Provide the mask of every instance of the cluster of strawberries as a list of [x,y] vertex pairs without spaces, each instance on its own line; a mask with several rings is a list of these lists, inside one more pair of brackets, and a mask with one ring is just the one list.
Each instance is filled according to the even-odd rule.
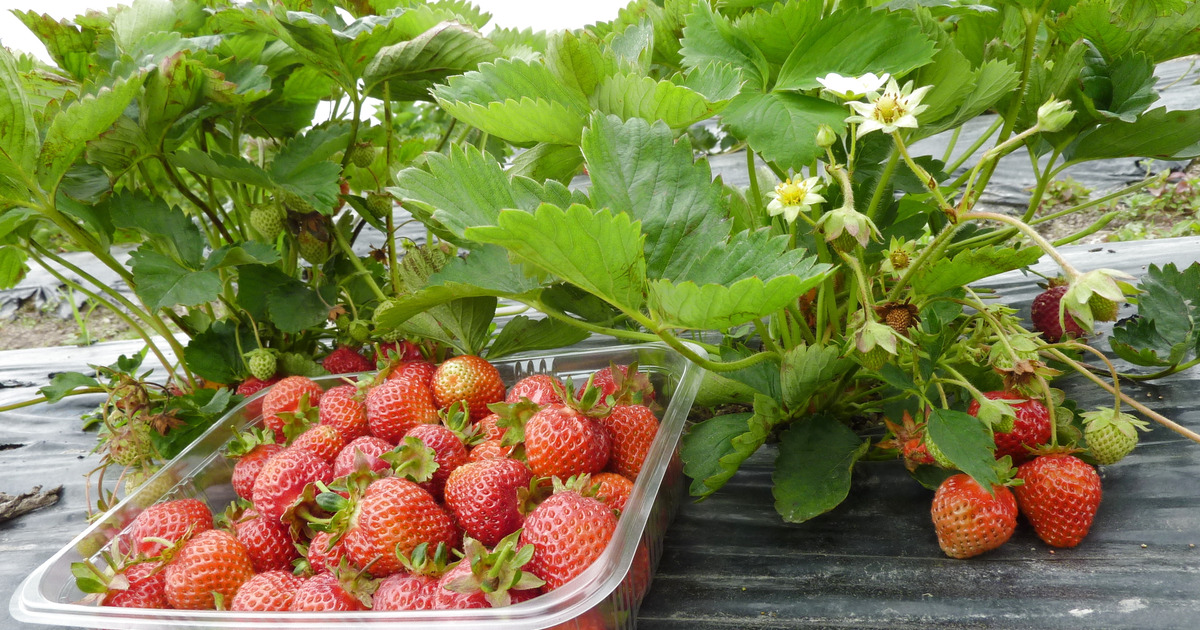
[[[306,376],[284,377],[261,398],[262,427],[231,442],[232,486],[239,500],[218,518],[197,499],[174,499],[150,506],[137,517],[115,545],[129,559],[106,571],[89,571],[106,582],[95,597],[107,606],[248,611],[321,611],[449,609],[505,606],[556,589],[586,570],[607,547],[657,432],[659,422],[649,407],[655,395],[647,377],[634,365],[609,367],[594,373],[580,393],[549,375],[529,376],[507,389],[494,365],[477,356],[458,356],[437,365],[422,361],[396,361],[368,379],[324,389]],[[643,594],[650,577],[649,553],[640,547],[627,580],[636,596]]]

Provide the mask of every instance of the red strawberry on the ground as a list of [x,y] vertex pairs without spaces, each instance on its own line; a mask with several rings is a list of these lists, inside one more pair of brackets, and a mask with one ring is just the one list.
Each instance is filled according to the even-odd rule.
[[520,545],[534,544],[533,556],[526,569],[546,581],[545,590],[549,591],[558,588],[587,569],[605,550],[617,526],[617,520],[610,508],[599,500],[582,496],[575,491],[566,490],[557,492],[545,500],[526,517],[520,539]]
[[287,529],[277,521],[273,522],[259,515],[252,510],[248,510],[234,525],[235,535],[244,545],[256,573],[277,570],[291,570],[293,561],[300,556]]
[[328,571],[332,571],[340,565],[345,553],[340,541],[331,542],[333,534],[327,532],[316,532],[308,545],[306,558],[313,573],[317,574]]
[[229,608],[232,611],[255,612],[272,612],[289,610],[296,591],[306,580],[282,569],[259,573],[243,584],[238,590]]
[[1031,319],[1034,330],[1042,334],[1043,338],[1050,343],[1057,343],[1065,336],[1076,338],[1084,336],[1085,332],[1068,312],[1062,311],[1062,320],[1060,320],[1061,299],[1068,289],[1068,285],[1056,285],[1045,290],[1034,299],[1031,308]]
[[596,486],[596,498],[602,501],[611,508],[619,513],[624,511],[633,488],[633,481],[617,473],[609,472],[602,472],[591,476],[590,482]]
[[455,548],[459,539],[459,532],[449,512],[432,498],[427,491],[408,479],[389,477],[372,481],[360,499],[351,498],[350,513],[345,534],[341,539],[348,559],[361,567],[369,566],[372,575],[385,576],[400,571],[403,567],[396,554],[410,555],[417,545],[424,543],[434,547],[440,542]]
[[317,575],[307,580],[296,590],[290,609],[292,611],[319,612],[348,611],[364,610],[366,606],[353,594],[339,578],[336,573],[326,572]]
[[270,458],[263,467],[255,481],[252,493],[254,504],[259,513],[275,522],[279,522],[287,508],[300,497],[307,485],[320,481],[327,484],[333,480],[332,467],[324,460],[310,451],[302,448],[287,448]]
[[520,528],[524,517],[521,512],[521,491],[528,488],[532,479],[532,474],[527,467],[518,461],[506,458],[498,458],[466,463],[452,473],[446,483],[445,492],[445,502],[466,534],[486,545],[495,545],[503,538]]
[[533,415],[525,425],[524,445],[529,467],[539,477],[558,477],[563,480],[576,475],[597,473],[603,470],[609,459],[611,448],[611,439],[607,430],[595,419],[565,405],[549,405]]
[[373,436],[364,436],[356,439],[346,445],[334,460],[333,471],[334,478],[343,477],[355,471],[359,460],[370,470],[377,472],[389,469],[391,464],[379,457],[392,450],[395,446],[386,440]]
[[659,423],[652,411],[643,405],[615,405],[609,415],[600,418],[600,422],[612,438],[611,453],[606,469],[620,474],[635,481],[657,434]]
[[302,448],[310,451],[317,455],[327,462],[332,464],[345,445],[344,437],[331,425],[316,425],[308,429],[295,438],[290,447],[295,448]]
[[1057,547],[1074,547],[1082,541],[1089,531],[1101,500],[1102,491],[1100,477],[1092,466],[1071,455],[1060,453],[1040,456],[1019,466],[1016,476],[1025,482],[1014,489],[1018,505],[1040,538],[1049,545]]
[[255,574],[245,546],[232,535],[222,530],[208,530],[192,537],[166,567],[166,596],[171,607],[178,609],[216,609],[218,595],[226,606],[231,602],[240,587]]
[[141,562],[125,566],[109,583],[109,588],[100,603],[105,606],[132,608],[163,609],[168,607],[165,591],[165,573],[160,562]]
[[1011,491],[1006,486],[993,486],[994,495],[990,495],[973,479],[965,474],[956,474],[944,480],[939,486],[932,503],[931,514],[940,547],[949,556],[955,558],[969,558],[999,547],[1010,539],[1016,527],[1017,505]]
[[347,374],[371,371],[375,369],[375,364],[354,349],[347,346],[339,346],[322,360],[322,366],[332,374]]
[[398,443],[409,429],[419,424],[432,424],[440,421],[428,380],[420,369],[394,371],[402,375],[395,378],[389,377],[383,382],[371,388],[366,395],[367,422],[371,434],[393,443]]
[[[1049,442],[1051,435],[1051,420],[1047,408],[1039,401],[1011,391],[992,391],[983,393],[985,397],[994,400],[1023,400],[1025,401],[1011,405],[1015,413],[1014,428],[1008,432],[994,432],[996,448],[995,455],[997,459],[1010,455],[1015,463],[1023,462],[1031,458],[1031,452],[1026,446],[1035,447]],[[980,408],[978,401],[972,400],[968,407],[968,413],[973,416],[977,416]]]
[[330,389],[322,395],[319,408],[319,421],[321,425],[331,426],[339,432],[347,443],[368,434],[368,428],[365,402],[360,398],[358,388],[353,384],[345,384]]
[[464,355],[451,358],[439,365],[432,378],[431,384],[437,409],[446,410],[456,402],[463,402],[467,406],[471,418],[481,418],[491,413],[486,405],[503,401],[505,397],[505,386],[497,369],[488,361],[480,357],[472,355]]
[[262,413],[264,427],[274,432],[277,441],[282,443],[286,438],[283,430],[287,420],[278,414],[295,412],[303,400],[310,407],[315,407],[319,405],[323,389],[310,378],[303,376],[289,376],[274,385],[263,399]]
[[152,505],[139,514],[132,524],[130,535],[134,551],[141,556],[150,557],[158,555],[165,549],[165,545],[157,539],[165,540],[174,543],[187,537],[196,535],[213,528],[213,516],[209,507],[199,500],[187,498],[166,501]]
[[556,404],[564,402],[558,392],[564,390],[564,384],[557,378],[544,374],[536,374],[522,379],[515,384],[508,392],[505,398],[505,403],[519,403],[523,398],[539,405]]

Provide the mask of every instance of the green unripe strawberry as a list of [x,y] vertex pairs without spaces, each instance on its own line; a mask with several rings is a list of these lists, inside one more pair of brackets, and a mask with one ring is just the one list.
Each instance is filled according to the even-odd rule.
[[347,333],[352,340],[360,344],[366,342],[370,336],[370,327],[365,321],[359,320],[352,320],[348,326]]
[[275,375],[277,368],[277,360],[275,354],[269,350],[264,348],[259,348],[246,353],[244,357],[248,370],[252,376],[262,381],[268,380]]
[[305,260],[314,265],[320,265],[327,261],[331,255],[331,248],[329,243],[321,240],[312,234],[306,231],[302,231],[297,237],[298,249],[299,255]]
[[369,210],[375,218],[384,218],[393,211],[393,205],[392,196],[385,194],[372,192],[368,193],[366,203]]
[[284,214],[278,206],[272,203],[257,206],[251,210],[249,219],[252,227],[268,242],[274,241],[283,230],[283,222]]
[[829,243],[837,252],[848,253],[853,252],[859,244],[855,237],[847,231],[844,231]]
[[1098,410],[1081,414],[1085,427],[1084,436],[1089,450],[1097,462],[1102,465],[1111,465],[1121,460],[1135,448],[1139,440],[1137,429],[1147,430],[1148,426],[1144,421],[1139,420],[1128,414],[1120,413],[1111,408],[1102,408]]
[[890,354],[887,350],[879,346],[875,346],[865,353],[860,351],[855,353],[856,358],[863,367],[872,371],[876,371],[882,368],[884,364],[888,361]]
[[949,469],[953,469],[957,468],[945,455],[941,449],[930,438],[926,432],[923,438],[923,443],[928,453],[934,460],[938,466]]
[[127,474],[124,483],[126,497],[132,495],[135,491],[139,492],[139,497],[133,502],[140,507],[148,507],[157,502],[174,486],[175,478],[168,474],[164,474],[155,479],[152,484],[147,485],[152,476],[157,472],[157,468],[140,468]]
[[1117,318],[1118,307],[1117,303],[1098,294],[1093,293],[1088,300],[1088,305],[1093,317],[1097,321],[1115,321]]
[[370,143],[357,143],[350,151],[349,162],[360,168],[367,168],[371,165],[375,158],[375,151]]
[[315,208],[301,196],[291,191],[284,189],[278,189],[276,193],[276,200],[287,210],[300,213],[307,213],[315,211]]
[[138,420],[128,420],[126,424],[113,430],[107,441],[107,451],[110,462],[120,466],[131,466],[136,465],[150,458],[153,453],[153,445],[151,441],[151,427],[145,422]]

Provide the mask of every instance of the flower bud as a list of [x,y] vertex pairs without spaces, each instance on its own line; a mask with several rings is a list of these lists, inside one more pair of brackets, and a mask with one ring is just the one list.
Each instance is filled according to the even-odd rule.
[[820,124],[817,130],[815,142],[817,146],[823,149],[826,149],[832,146],[836,140],[837,136],[835,131],[828,124]]
[[1070,109],[1070,102],[1057,100],[1052,98],[1037,109],[1037,123],[1042,132],[1052,133],[1062,130],[1072,119],[1075,112]]

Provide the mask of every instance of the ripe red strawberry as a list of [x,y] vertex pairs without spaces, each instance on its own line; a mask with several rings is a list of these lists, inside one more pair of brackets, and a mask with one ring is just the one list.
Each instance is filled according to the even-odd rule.
[[243,543],[256,573],[277,570],[291,570],[293,561],[299,556],[288,530],[279,522],[273,522],[250,510],[234,525],[236,538]]
[[507,458],[511,456],[513,451],[513,447],[504,445],[500,439],[489,439],[471,448],[468,456],[468,460],[473,462],[499,458]]
[[339,540],[331,544],[332,534],[328,532],[317,532],[313,537],[308,546],[307,560],[312,571],[316,574],[328,571],[332,571],[340,565],[345,554],[344,549]]
[[231,482],[236,493],[240,498],[251,500],[254,482],[266,461],[275,454],[283,450],[282,446],[272,443],[258,445],[246,454],[238,458],[233,470]]
[[520,491],[529,487],[533,475],[528,468],[516,460],[505,458],[498,458],[466,463],[454,471],[446,482],[444,502],[466,534],[489,546],[494,546],[504,537],[520,528],[523,520]]
[[526,569],[546,581],[545,590],[549,591],[560,587],[590,566],[605,550],[616,528],[617,520],[610,508],[597,499],[581,496],[576,492],[567,490],[555,493],[544,501],[527,516],[520,538],[520,545],[534,544],[534,554]]
[[417,368],[403,373],[397,378],[390,378],[368,390],[366,397],[367,423],[371,434],[393,443],[398,443],[409,429],[419,424],[433,424],[440,421],[428,381]]
[[353,349],[347,346],[339,346],[322,360],[322,366],[332,374],[345,374],[371,371],[375,369],[375,364]]
[[433,374],[436,372],[437,366],[427,361],[419,359],[412,361],[402,361],[394,365],[387,371],[386,380],[394,380],[404,378],[415,378],[421,381],[428,387],[432,387],[431,382]]
[[441,501],[447,479],[454,470],[468,461],[468,452],[461,439],[449,428],[441,424],[422,424],[414,427],[407,432],[405,437],[417,438],[426,446],[434,450],[437,467],[430,479],[420,483],[436,500]]
[[313,407],[318,406],[323,389],[308,377],[302,376],[289,376],[274,385],[264,398],[262,410],[264,427],[274,432],[277,441],[282,442],[286,439],[283,429],[286,423],[285,419],[278,414],[284,413],[295,412],[303,399],[307,400],[308,406]]
[[499,440],[503,438],[507,428],[499,426],[500,416],[495,413],[491,413],[475,423],[478,433],[486,440]]
[[1065,335],[1076,338],[1081,337],[1086,333],[1075,321],[1069,313],[1063,312],[1061,323],[1059,318],[1061,300],[1068,288],[1065,284],[1050,287],[1037,296],[1033,301],[1031,308],[1031,319],[1034,330],[1040,332],[1045,340],[1051,343],[1058,343]]
[[165,591],[165,573],[160,562],[141,562],[123,567],[117,575],[124,579],[119,580],[115,577],[109,584],[109,588],[100,604],[107,606],[131,608],[164,609],[168,607]]
[[235,393],[244,397],[248,397],[279,382],[284,377],[280,376],[275,376],[266,380],[261,380],[252,376],[239,383]]
[[431,384],[436,405],[440,410],[447,410],[454,402],[465,402],[471,418],[482,418],[490,413],[486,405],[503,401],[505,397],[505,386],[497,369],[485,359],[472,355],[461,355],[447,360],[438,367],[433,376]]
[[210,508],[199,500],[189,498],[172,500],[152,505],[138,515],[132,524],[130,535],[133,549],[137,554],[147,557],[157,556],[166,548],[162,543],[145,539],[153,538],[176,542],[190,536],[194,536],[213,528],[213,517]]
[[[1026,446],[1033,447],[1047,443],[1051,436],[1051,421],[1048,410],[1041,402],[1011,391],[992,391],[983,393],[985,397],[994,400],[1025,400],[1012,406],[1016,416],[1012,431],[1006,433],[994,432],[996,447],[995,455],[997,459],[1010,455],[1015,463],[1026,461],[1032,456]],[[981,405],[973,399],[968,408],[968,413],[973,416],[977,416]]]
[[[609,396],[613,396],[616,403],[621,404],[648,404],[655,399],[655,393],[647,375],[643,372],[638,371],[636,364],[614,366],[618,372],[613,371],[613,365],[601,369],[594,373],[591,378],[592,385],[602,390],[601,401],[607,400]],[[630,376],[630,367],[635,371]]]
[[596,491],[596,498],[602,501],[612,509],[620,513],[624,511],[633,488],[633,482],[628,478],[614,472],[602,472],[592,476],[590,481],[597,486]]
[[371,470],[377,472],[389,469],[391,464],[379,457],[392,450],[394,445],[386,440],[373,436],[364,436],[354,440],[345,446],[335,459],[333,467],[333,475],[335,479],[345,476],[356,470],[356,457],[361,459],[364,464]]
[[608,432],[597,420],[564,405],[550,405],[535,413],[525,425],[525,449],[529,466],[535,475],[542,477],[556,476],[563,479],[578,475],[596,473],[603,470],[608,461],[611,449],[611,439]]
[[391,611],[410,610],[432,610],[437,608],[438,595],[441,588],[438,578],[429,575],[402,573],[396,573],[385,578],[381,581],[373,597],[373,610]]
[[217,605],[216,594],[227,604],[231,602],[240,587],[255,574],[244,545],[232,535],[222,530],[208,530],[192,537],[166,567],[166,596],[171,607],[178,609],[215,609]]
[[361,567],[370,566],[370,572],[377,576],[387,576],[404,568],[396,554],[409,555],[418,544],[425,543],[434,548],[440,542],[452,548],[458,544],[459,533],[451,515],[425,490],[410,480],[396,477],[387,477],[372,482],[354,508],[342,541],[348,559]]
[[600,422],[608,432],[612,440],[611,453],[606,469],[620,474],[632,480],[636,480],[658,431],[658,420],[650,409],[642,405],[616,405],[608,416],[600,418]]
[[469,537],[464,538],[462,559],[440,578],[439,607],[449,609],[501,607],[524,601],[540,594],[544,581],[525,569],[534,551],[531,545],[518,546],[519,532],[514,532],[503,539],[492,549]]
[[239,588],[230,606],[230,611],[265,612],[286,611],[290,609],[296,591],[306,580],[283,569],[259,573],[251,578]]
[[1011,491],[1006,486],[993,486],[994,496],[989,494],[973,479],[965,474],[956,474],[944,480],[939,486],[932,503],[931,514],[940,547],[949,556],[955,558],[969,558],[999,547],[1010,539],[1016,528],[1017,504]]
[[522,379],[515,384],[508,392],[505,398],[506,403],[519,403],[523,397],[539,405],[556,404],[561,404],[563,401],[558,392],[564,390],[564,384],[558,379],[546,374],[536,374]]
[[310,428],[295,438],[290,448],[302,448],[312,452],[328,463],[332,464],[345,445],[344,437],[339,433],[335,427],[328,425],[317,425]]
[[1018,505],[1040,538],[1049,545],[1057,547],[1073,547],[1079,544],[1090,529],[1102,496],[1100,477],[1092,466],[1073,456],[1065,454],[1040,455],[1018,467],[1017,476],[1025,482],[1014,489]]
[[323,612],[365,610],[365,605],[343,585],[336,574],[328,572],[319,574],[307,580],[296,590],[290,609],[292,611]]
[[285,511],[302,493],[307,485],[320,481],[327,484],[333,480],[332,468],[326,461],[308,450],[300,448],[287,448],[270,458],[264,465],[255,482],[252,493],[254,504],[259,513],[275,522],[279,522]]
[[360,398],[358,388],[353,384],[345,384],[330,389],[322,395],[319,408],[319,421],[321,425],[333,426],[342,436],[344,441],[348,443],[360,437],[368,434],[368,428],[365,402]]

